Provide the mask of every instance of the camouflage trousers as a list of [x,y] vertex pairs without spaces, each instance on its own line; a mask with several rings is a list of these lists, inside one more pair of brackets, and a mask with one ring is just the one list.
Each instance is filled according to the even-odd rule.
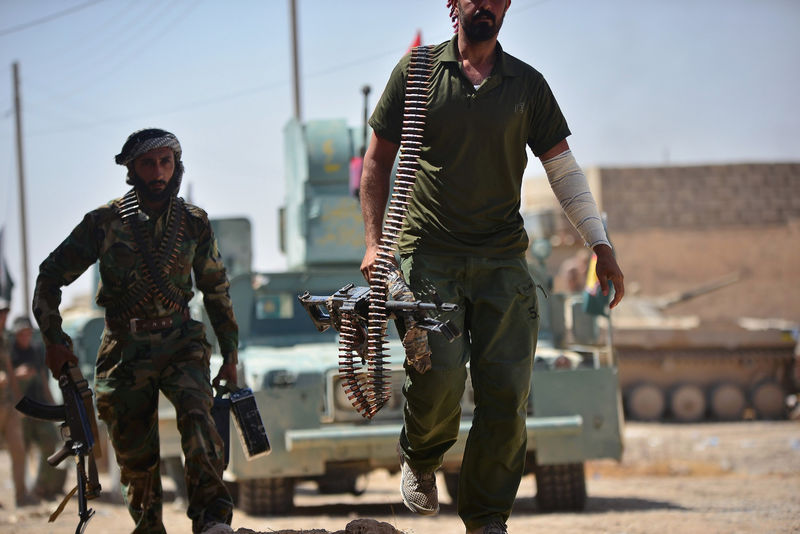
[[429,472],[441,466],[445,452],[457,441],[461,419],[461,402],[467,377],[471,379],[475,404],[472,425],[467,439],[459,478],[457,511],[468,529],[475,529],[496,520],[506,523],[510,514],[524,470],[527,444],[526,417],[538,330],[538,306],[535,286],[524,259],[499,259],[476,257],[449,257],[416,254],[403,258],[401,266],[405,279],[418,298],[425,298],[425,288],[433,286],[443,301],[459,304],[459,311],[442,314],[441,319],[454,321],[463,335],[449,344],[442,336],[429,335],[432,368],[423,374],[406,364],[404,423],[400,438],[402,452],[407,462],[416,469]]
[[213,400],[209,369],[210,347],[205,338],[202,323],[190,320],[179,327],[153,332],[130,333],[105,331],[97,359],[95,385],[99,416],[107,424],[119,467],[123,497],[136,524],[134,534],[166,533],[162,519],[162,495],[158,425],[158,399],[160,390],[175,407],[182,448],[185,458],[185,476],[188,493],[187,515],[192,519],[194,532],[198,531],[208,520],[230,523],[233,509],[232,499],[222,480],[223,464],[223,445],[210,413]]

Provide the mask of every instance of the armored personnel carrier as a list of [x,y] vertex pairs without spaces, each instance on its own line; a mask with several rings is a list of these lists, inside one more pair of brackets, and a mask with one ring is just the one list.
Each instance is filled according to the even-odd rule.
[[626,414],[632,419],[653,421],[664,420],[691,422],[706,420],[739,420],[745,418],[777,419],[786,416],[785,398],[793,391],[792,377],[793,355],[795,343],[790,331],[798,326],[786,322],[742,318],[737,321],[702,321],[694,316],[674,316],[667,313],[673,305],[728,286],[738,281],[738,276],[734,274],[677,293],[655,297],[627,296],[615,311],[613,321],[614,344],[617,355]]

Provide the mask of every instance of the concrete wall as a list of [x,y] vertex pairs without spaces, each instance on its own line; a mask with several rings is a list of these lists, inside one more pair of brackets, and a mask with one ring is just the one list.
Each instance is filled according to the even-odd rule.
[[[671,308],[668,313],[673,315],[692,314],[706,320],[746,317],[777,318],[800,322],[800,163],[768,163],[672,167],[620,168],[593,168],[586,171],[600,208],[608,214],[609,232],[625,275],[628,295],[654,296],[688,289],[732,273],[740,273],[741,282]],[[523,187],[523,213],[529,205],[539,209],[560,210],[545,180],[531,179]],[[570,246],[561,234],[554,245],[554,263],[574,254],[580,247]],[[568,229],[566,221],[555,227]],[[550,264],[555,273],[558,264]]]
[[772,164],[752,164],[635,168],[599,168],[600,188],[598,195],[615,233],[648,229],[700,229],[705,230],[738,226],[768,226],[787,223],[800,217],[800,163],[776,163]]

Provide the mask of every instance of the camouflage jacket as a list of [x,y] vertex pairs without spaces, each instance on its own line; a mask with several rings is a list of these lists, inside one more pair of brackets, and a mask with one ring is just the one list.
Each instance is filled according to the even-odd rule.
[[[176,311],[168,307],[151,290],[137,295],[130,288],[145,287],[145,261],[138,248],[130,225],[123,222],[119,213],[121,198],[88,213],[65,240],[41,263],[33,300],[33,313],[39,325],[46,345],[57,343],[71,346],[71,339],[62,329],[62,320],[58,309],[61,299],[61,287],[68,285],[99,260],[100,283],[96,297],[97,304],[106,309],[107,320],[130,317],[132,304],[135,309],[135,317],[148,319],[172,315]],[[166,276],[167,283],[178,289],[187,303],[192,296],[192,271],[196,286],[203,294],[203,302],[219,343],[222,356],[226,363],[235,363],[237,359],[238,331],[229,294],[229,281],[206,213],[198,207],[178,201],[173,197],[169,207],[160,214],[152,214],[148,221],[140,223],[153,249],[157,249],[165,233],[170,211],[184,205],[183,227],[174,251],[169,252],[170,262]],[[130,303],[132,295],[138,297]]]

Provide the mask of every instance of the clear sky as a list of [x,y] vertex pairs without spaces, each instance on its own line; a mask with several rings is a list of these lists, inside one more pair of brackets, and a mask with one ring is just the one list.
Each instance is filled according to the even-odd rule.
[[[126,192],[123,169],[112,161],[128,134],[144,127],[160,127],[174,132],[182,143],[187,171],[182,194],[191,183],[193,201],[215,217],[249,215],[254,225],[255,269],[265,271],[283,268],[285,261],[277,246],[277,209],[283,200],[283,127],[292,114],[289,0],[0,0],[0,83],[0,226],[6,226],[6,257],[16,282],[12,317],[29,306],[23,304],[11,65],[20,62],[29,253],[32,285],[38,265],[81,219],[84,213]],[[505,50],[541,70],[550,84],[573,130],[570,143],[581,165],[647,165],[800,160],[800,1],[788,0],[513,0],[499,39]],[[444,0],[297,0],[302,80],[302,114],[305,119],[345,118],[353,127],[362,125],[362,86],[371,85],[370,106],[374,105],[390,72],[419,29],[425,44],[440,42],[453,35]],[[65,290],[65,304],[77,293],[90,291],[88,275]],[[542,174],[538,159],[529,164],[528,174]]]

